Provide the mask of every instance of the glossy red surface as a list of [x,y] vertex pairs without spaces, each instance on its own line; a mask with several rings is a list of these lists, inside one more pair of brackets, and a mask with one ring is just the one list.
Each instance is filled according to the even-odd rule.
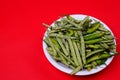
[[107,68],[100,72],[96,74],[88,76],[72,76],[64,73],[58,70],[51,65],[46,58],[43,51],[42,46],[42,39],[46,30],[42,25],[43,22],[50,24],[55,20],[59,18],[59,16],[66,14],[85,14],[93,16],[101,20],[107,24],[116,36],[118,45],[117,46],[117,51],[120,51],[120,24],[119,26],[120,20],[120,1],[118,0],[58,0],[31,0],[33,1],[27,0],[1,0],[0,3],[0,80],[120,80],[120,55],[115,56],[115,57],[112,62]]

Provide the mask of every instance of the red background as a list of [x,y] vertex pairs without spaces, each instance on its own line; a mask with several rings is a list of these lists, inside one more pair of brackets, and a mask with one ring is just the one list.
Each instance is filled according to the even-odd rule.
[[46,58],[43,52],[42,45],[42,40],[44,33],[46,29],[41,25],[44,22],[50,24],[55,20],[59,18],[60,15],[67,14],[85,14],[93,16],[101,20],[107,24],[111,29],[117,38],[117,44],[118,42],[117,51],[120,51],[120,45],[119,47],[120,37],[120,8],[120,4],[119,0],[58,0],[37,0],[29,1],[31,0],[26,1],[16,0],[16,1],[11,0],[7,1],[3,0],[4,1],[0,1],[0,80],[120,80],[120,55],[116,56],[110,65],[104,70],[96,74],[88,76],[72,76],[64,73],[58,70],[51,65]]

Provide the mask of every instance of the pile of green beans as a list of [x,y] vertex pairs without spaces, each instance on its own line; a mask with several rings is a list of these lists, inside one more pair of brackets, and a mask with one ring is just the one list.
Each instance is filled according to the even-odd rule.
[[[47,49],[46,49],[48,52],[55,60],[64,64],[74,70],[70,73],[73,74],[74,74],[81,70],[85,69],[89,71],[94,68],[95,68],[100,65],[105,64],[105,61],[112,56],[113,56],[116,54],[115,47],[116,46],[114,42],[114,38],[110,31],[105,28],[104,27],[100,22],[92,20],[89,16],[86,17],[82,20],[78,20],[68,15],[69,16],[66,16],[60,20],[55,22],[54,25],[55,26],[50,26],[44,23],[42,24],[48,28],[47,31],[47,35],[44,40],[44,41],[47,45]],[[110,52],[112,52],[115,54],[110,54]]]

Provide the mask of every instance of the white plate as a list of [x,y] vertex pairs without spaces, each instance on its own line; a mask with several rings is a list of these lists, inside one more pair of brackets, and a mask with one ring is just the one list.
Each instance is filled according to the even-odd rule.
[[[45,55],[50,63],[56,68],[63,72],[70,74],[72,71],[72,70],[73,69],[69,68],[63,64],[59,62],[56,62],[49,54],[46,49],[47,47],[46,43],[43,41],[43,48]],[[81,76],[85,75],[89,75],[99,72],[105,68],[110,64],[114,57],[115,56],[112,57],[108,59],[107,59],[105,63],[108,65],[106,66],[107,65],[102,65],[98,66],[94,69],[90,70],[92,71],[82,70],[80,71],[75,74],[76,75],[80,75]],[[79,14],[75,14],[70,16],[72,16],[72,17],[77,19],[80,20],[81,20],[87,16],[88,15]],[[94,19],[102,23],[106,29],[108,29],[112,34],[114,36],[112,32],[108,26],[100,20],[91,16],[89,17],[92,19]],[[45,36],[47,36],[46,32],[47,34],[47,30],[44,35],[44,39],[43,37],[44,40]],[[52,26],[55,24],[53,23],[50,25]],[[116,46],[116,42],[114,39],[115,44]],[[60,20],[59,18],[57,21]]]

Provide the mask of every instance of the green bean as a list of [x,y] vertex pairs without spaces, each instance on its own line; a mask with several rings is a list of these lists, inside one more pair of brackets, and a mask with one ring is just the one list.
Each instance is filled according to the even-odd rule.
[[49,37],[48,38],[49,44],[50,44],[53,50],[54,55],[56,56],[57,54],[56,50],[54,49],[54,45]]
[[[68,57],[70,61],[70,55],[69,46],[67,41],[64,40],[66,39],[62,39],[62,41],[66,49],[66,52],[69,54]],[[62,34],[60,31],[59,34]],[[69,62],[68,61],[68,63],[69,63]]]
[[81,21],[79,25],[81,27],[88,19],[89,21],[89,16],[86,17]]
[[100,65],[105,63],[106,59],[100,59],[96,60],[97,65]]
[[64,57],[64,56],[61,55],[63,54],[59,54],[59,55],[61,58],[61,62],[67,66],[73,69],[75,69],[75,67],[67,63],[67,62]]
[[[81,47],[80,40],[76,40],[76,44],[81,58]],[[78,37],[80,36],[78,34],[75,30],[74,32],[75,36]]]
[[63,19],[68,22],[74,26],[79,28],[79,25],[75,23],[74,22],[67,19]]
[[71,56],[72,56],[76,66],[78,66],[79,65],[77,61],[77,59],[73,45],[73,43],[71,39],[67,39],[70,47],[71,52]]
[[82,33],[83,32],[79,32],[81,41],[81,52],[83,64],[86,64],[86,58],[85,55],[86,57],[85,52],[85,46],[84,39]]
[[112,33],[109,31],[105,31],[106,36],[107,35],[110,35]]
[[73,31],[74,30],[67,30],[69,31],[68,35],[71,36],[74,34]]
[[99,49],[94,51],[93,51],[87,55],[86,54],[86,58],[87,58],[97,53],[104,51],[104,49]]
[[65,28],[67,29],[77,31],[81,30],[83,28],[78,28],[68,27],[70,28]]
[[86,68],[88,68],[91,67],[89,68],[93,67],[94,68],[98,65],[105,64],[106,59],[100,59],[94,60],[95,58],[92,60],[94,61],[84,66]]
[[60,52],[58,55],[60,56],[61,60],[65,65],[69,66],[69,65],[66,60],[63,56],[62,54],[61,56]]
[[66,31],[66,29],[64,27],[63,29],[57,30],[52,30],[46,33],[49,34],[50,34],[58,32]]
[[89,19],[85,21],[83,25],[83,29],[85,33],[86,32],[90,26],[91,25],[91,21],[93,20]]
[[116,54],[110,54],[107,52],[105,52],[99,56],[100,59],[104,59],[112,56]]
[[83,33],[83,35],[87,35],[86,31],[85,30],[81,33]]
[[72,65],[67,66],[73,69],[74,69],[76,68]]
[[90,53],[91,53],[91,49],[86,49],[86,53],[88,53],[86,55]]
[[55,30],[60,31],[58,30],[63,31],[68,29],[75,30],[81,30],[83,28],[74,28],[73,25],[69,24],[66,25],[62,27],[55,27],[54,29],[54,27],[51,29]]
[[84,39],[87,40],[95,39],[100,37],[104,35],[104,32],[94,32],[96,33],[89,34],[84,36]]
[[[66,53],[68,53],[68,55],[69,53],[68,58],[70,62],[70,55],[68,44],[65,40],[66,39],[62,39],[63,44],[66,44],[65,45],[65,46],[66,50],[65,48]],[[62,35],[62,32],[60,32],[58,33]],[[69,62],[67,63],[69,64]],[[64,45],[63,45],[63,46],[64,46]]]
[[87,68],[87,71],[89,71],[93,68],[96,68],[97,64],[94,60],[93,62],[90,63],[92,64],[88,64],[83,67]]
[[116,43],[113,42],[109,42],[111,43],[107,43],[107,45],[114,45]]
[[102,48],[99,44],[95,44],[93,45],[86,45],[88,49],[89,48],[98,49]]
[[61,61],[61,58],[60,57],[52,56],[55,60],[60,61]]
[[64,23],[61,21],[55,21],[54,26],[56,27],[60,27],[64,26]]
[[98,29],[100,25],[100,24],[101,23],[97,22],[95,23],[94,23],[90,29],[88,29],[87,33],[91,33],[95,31],[97,30],[95,29]]
[[68,29],[73,30],[81,30],[81,28],[74,28],[73,25],[68,25],[70,24],[66,25],[63,27],[54,28],[54,30],[58,30],[56,31],[62,30],[60,31],[65,30],[70,30]]
[[116,48],[115,44],[109,46],[109,51],[113,53],[118,53],[116,52]]
[[[94,60],[93,62],[90,63],[92,64],[88,64],[83,67],[87,68],[87,69],[89,72],[92,68],[96,68],[97,64],[96,60],[95,62]],[[89,69],[90,67],[91,69]]]
[[59,44],[55,38],[50,38],[53,44],[56,45],[60,50],[60,45]]
[[78,62],[81,67],[83,66],[82,63],[82,62],[78,48],[76,42],[73,41],[73,44],[77,58]]
[[93,56],[92,57],[87,59],[87,64],[91,62],[99,59],[99,56],[97,55]]
[[[63,53],[59,51],[59,48],[56,45],[53,45],[51,41],[50,38],[48,38],[49,42],[51,44],[51,47],[53,51],[53,54],[52,55],[56,56],[57,53],[58,52],[58,54],[61,57],[62,61],[64,64],[67,64],[67,62],[64,60],[67,59],[68,60],[67,57]],[[71,60],[70,63],[74,64]],[[63,57],[65,57],[63,58]],[[54,52],[55,51],[55,52]],[[55,53],[56,53],[56,54]],[[63,57],[62,56],[63,56]],[[65,58],[65,59],[64,59]]]
[[56,25],[58,27],[54,27],[51,29],[56,30],[57,30],[57,31],[65,28],[63,27],[59,27]]
[[[66,43],[65,40],[66,39],[61,39],[64,45]],[[64,35],[62,34],[64,33],[60,32],[57,34]]]
[[[78,32],[79,31],[74,31],[74,33],[73,33],[75,37],[79,37]],[[78,41],[79,41],[79,40],[78,39]]]
[[99,65],[104,64],[101,62],[103,61],[99,59],[95,61],[97,62],[96,63]]
[[[80,42],[77,42],[77,46],[80,54],[81,60],[82,58],[81,46]],[[83,70],[83,65],[82,67]],[[83,60],[82,63],[83,64]]]
[[74,62],[67,57],[62,53],[60,53],[65,59],[73,65],[76,66]]
[[88,64],[83,67],[86,68],[92,67],[92,64]]
[[87,41],[85,41],[85,44],[93,44],[101,42],[103,39],[101,38],[96,39]]
[[102,38],[106,40],[111,40],[115,38],[111,35],[104,35]]
[[56,37],[66,39],[70,38],[71,39],[77,39],[77,37],[70,37],[68,36],[55,33],[53,34],[48,34],[49,37]]
[[87,63],[89,63],[93,61],[101,59],[105,59],[115,55],[116,54],[108,54],[104,53],[104,54],[92,56],[92,57],[87,59]]
[[66,56],[70,55],[69,54],[66,49],[62,42],[63,41],[59,38],[56,38],[62,49]]
[[53,51],[52,47],[47,47],[46,50],[51,51]]
[[56,60],[58,61],[62,61],[60,57],[58,56],[54,56],[53,49],[52,51],[47,48],[48,53]]
[[61,17],[61,22],[63,22],[65,24],[70,24],[65,20],[63,20],[65,19]]
[[95,61],[91,62],[91,63],[84,66],[86,68],[90,67],[94,67],[97,66],[97,62]]
[[100,27],[98,29],[102,31],[109,31],[107,29],[100,25]]
[[[65,45],[66,49],[68,53],[70,53],[68,42],[66,40]],[[70,55],[71,54],[69,54],[69,55]]]
[[109,43],[114,41],[112,40],[107,40],[105,41],[106,40],[100,42]]
[[59,57],[61,56],[52,56],[56,61],[61,62],[63,60]]
[[111,50],[110,51],[110,52],[115,53],[117,53],[115,49]]
[[49,50],[49,48],[46,48],[46,49],[51,56],[54,56],[53,50]]
[[77,42],[77,46],[80,53],[81,56],[81,48],[80,44],[81,46],[80,42]]
[[69,24],[64,24],[59,27],[56,25],[56,27],[53,27],[52,30],[61,31],[67,30],[68,29],[77,30],[81,30],[81,28],[74,28],[73,25]]
[[44,40],[43,40],[47,45],[49,48],[50,44],[48,40],[46,36]]
[[69,15],[68,15],[65,17],[69,20],[75,20],[75,18],[74,18]]
[[110,48],[109,47],[106,43],[101,43],[100,45],[106,49]]
[[88,15],[87,17],[86,17],[81,21],[79,25],[75,23],[74,22],[67,19],[65,19],[65,20],[74,26],[79,28],[83,25],[85,21],[89,19]]
[[78,71],[83,67],[79,66],[73,70],[70,74],[72,75],[78,72]]
[[75,65],[73,61],[71,60],[66,56],[65,55],[65,54],[60,51],[58,47],[57,49],[57,46],[55,46],[55,50],[59,53],[57,54],[60,54],[69,62],[73,65]]
[[97,65],[98,64],[94,61],[91,63],[93,68],[95,68]]
[[69,15],[66,16],[68,20],[74,21],[76,23],[80,23],[80,21],[74,18]]

